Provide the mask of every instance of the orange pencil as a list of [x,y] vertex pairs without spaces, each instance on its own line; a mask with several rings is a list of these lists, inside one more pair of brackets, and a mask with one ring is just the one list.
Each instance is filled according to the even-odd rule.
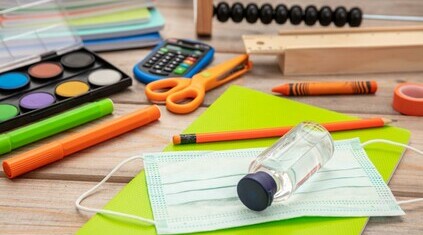
[[[226,141],[235,140],[254,139],[258,138],[281,137],[290,130],[294,126],[290,126],[286,127],[271,128],[261,129],[245,130],[235,131],[219,132],[209,133],[187,134],[182,134],[173,136],[173,144],[177,145],[181,144],[202,143],[211,142]],[[378,127],[382,127],[386,124],[390,123],[392,120],[381,118],[374,118],[372,119],[367,119],[348,121],[329,123],[322,124],[328,131],[333,132],[339,131],[361,129]]]
[[376,81],[353,81],[351,82],[347,81],[345,82],[315,82],[293,83],[289,83],[278,86],[273,88],[272,92],[280,93],[286,96],[303,96],[326,95],[335,95],[368,94],[374,94],[377,89],[377,85]]
[[160,115],[160,109],[154,105],[147,108],[139,110],[130,114],[110,121],[77,134],[72,135],[24,153],[3,161],[3,169],[8,178],[13,178],[59,160],[67,156],[102,142],[159,119]]

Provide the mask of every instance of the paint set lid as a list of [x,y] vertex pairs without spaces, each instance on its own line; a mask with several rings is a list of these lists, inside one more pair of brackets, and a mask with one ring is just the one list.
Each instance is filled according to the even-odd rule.
[[[23,1],[8,1],[0,9],[0,71],[3,72],[39,61],[49,55],[60,55],[78,48],[82,47],[82,40],[67,23],[64,12],[59,4],[54,0],[36,0],[34,1],[24,1],[26,3],[19,3]],[[50,69],[57,69],[52,64]],[[39,76],[44,76],[41,72]]]

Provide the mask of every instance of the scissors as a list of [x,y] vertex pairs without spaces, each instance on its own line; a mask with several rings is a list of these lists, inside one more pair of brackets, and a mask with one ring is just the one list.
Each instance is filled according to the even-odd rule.
[[244,54],[221,63],[211,68],[204,70],[191,78],[170,78],[158,80],[150,83],[146,86],[145,93],[148,99],[154,102],[166,102],[166,106],[169,111],[179,114],[184,114],[189,113],[197,109],[202,103],[205,96],[205,92],[232,80],[244,74],[252,68],[252,62],[249,61],[248,55]]

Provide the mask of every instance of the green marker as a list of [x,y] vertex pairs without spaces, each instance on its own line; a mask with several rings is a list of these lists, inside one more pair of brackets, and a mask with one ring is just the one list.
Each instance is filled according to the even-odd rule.
[[112,113],[114,108],[112,100],[108,99],[102,99],[102,100],[84,105],[55,116],[45,119],[41,121],[15,130],[4,134],[0,134],[0,155],[10,152],[14,149],[21,147],[28,144],[42,139],[91,121]]

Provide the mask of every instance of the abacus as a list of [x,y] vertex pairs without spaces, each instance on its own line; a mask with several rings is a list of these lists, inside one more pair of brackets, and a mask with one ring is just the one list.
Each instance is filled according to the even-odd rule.
[[258,21],[264,24],[270,24],[273,20],[278,24],[284,24],[289,21],[292,25],[300,25],[303,21],[305,25],[312,26],[316,24],[323,26],[328,26],[332,23],[338,27],[343,27],[348,25],[351,27],[359,27],[364,19],[392,20],[419,21],[423,21],[422,17],[371,15],[364,15],[360,8],[354,7],[348,10],[342,6],[337,7],[333,9],[325,5],[319,9],[315,6],[311,5],[303,8],[298,5],[294,5],[288,8],[285,4],[279,4],[274,7],[270,4],[266,3],[260,6],[254,3],[250,3],[244,6],[244,4],[237,2],[231,6],[225,2],[220,2],[213,6],[213,0],[194,0],[196,15],[195,13],[196,29],[197,35],[202,36],[211,36],[212,32],[212,19],[214,15],[220,23],[226,22],[231,19],[234,23],[240,23],[245,19],[248,23],[252,24]]

